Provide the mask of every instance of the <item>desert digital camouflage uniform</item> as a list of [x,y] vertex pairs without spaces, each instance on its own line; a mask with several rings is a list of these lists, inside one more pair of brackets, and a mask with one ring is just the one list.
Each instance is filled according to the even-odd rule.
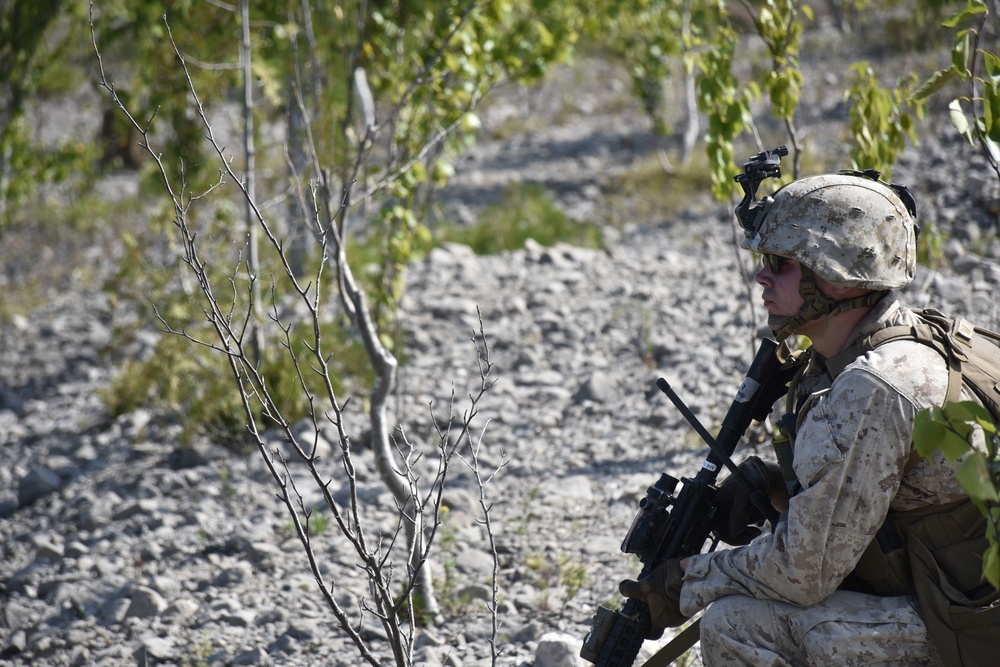
[[[794,470],[802,489],[790,499],[789,509],[774,530],[741,547],[693,556],[687,565],[680,600],[681,611],[690,616],[709,605],[701,624],[702,651],[707,665],[939,665],[914,596],[885,597],[838,590],[891,510],[903,511],[965,498],[952,467],[938,454],[933,462],[923,459],[904,476],[904,468],[910,455],[913,421],[918,410],[944,402],[948,373],[943,359],[929,347],[910,340],[897,340],[857,358],[836,375],[837,357],[828,361],[836,377],[828,377],[823,360],[814,359],[801,385],[811,393],[801,411],[794,446]],[[885,326],[917,323],[915,313],[900,305],[895,293],[889,290],[856,327],[847,345]]]

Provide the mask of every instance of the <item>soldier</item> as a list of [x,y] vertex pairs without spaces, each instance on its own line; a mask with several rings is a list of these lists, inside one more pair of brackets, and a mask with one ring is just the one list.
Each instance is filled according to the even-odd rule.
[[[913,591],[912,578],[903,560],[891,558],[892,519],[965,499],[953,466],[937,453],[932,461],[912,455],[913,422],[920,409],[945,403],[949,374],[944,358],[932,348],[911,339],[894,340],[871,350],[861,344],[871,333],[888,326],[918,324],[918,315],[901,304],[895,291],[912,281],[916,267],[916,233],[912,197],[903,189],[859,173],[805,177],[775,192],[748,232],[744,247],[763,254],[763,266],[756,274],[770,326],[780,341],[793,333],[809,337],[811,359],[789,389],[786,424],[790,446],[782,466],[753,458],[740,466],[763,487],[782,516],[777,525],[759,536],[736,506],[746,501],[733,477],[720,488],[720,495],[735,495],[731,525],[719,532],[735,547],[667,562],[641,581],[622,581],[621,593],[648,603],[656,635],[704,609],[700,637],[705,665],[941,665]],[[981,561],[966,557],[965,569],[981,568]],[[875,560],[875,569],[858,566]]]

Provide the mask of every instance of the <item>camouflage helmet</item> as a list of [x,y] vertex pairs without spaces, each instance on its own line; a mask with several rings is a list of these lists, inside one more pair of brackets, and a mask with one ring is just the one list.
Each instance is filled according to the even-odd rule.
[[765,207],[743,244],[743,248],[797,260],[822,278],[834,284],[880,290],[902,287],[912,281],[916,268],[916,227],[914,217],[895,189],[882,182],[855,172],[807,177],[786,185],[764,201]]

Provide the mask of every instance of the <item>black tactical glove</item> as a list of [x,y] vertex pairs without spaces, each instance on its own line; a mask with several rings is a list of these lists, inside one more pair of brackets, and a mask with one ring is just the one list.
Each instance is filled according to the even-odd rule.
[[657,639],[661,637],[666,627],[678,627],[689,619],[679,609],[679,599],[683,575],[678,559],[669,559],[653,570],[649,575],[638,581],[626,580],[620,582],[619,589],[622,595],[646,603],[649,607],[652,624],[646,639]]
[[[764,522],[765,516],[754,504],[751,498],[752,490],[735,475],[731,475],[720,485],[716,501],[718,510],[712,526],[722,541],[734,546],[746,545],[761,533],[760,525]],[[787,492],[781,468],[777,463],[763,461],[758,456],[751,456],[741,463],[739,467],[748,481],[781,512],[785,510],[787,503]]]

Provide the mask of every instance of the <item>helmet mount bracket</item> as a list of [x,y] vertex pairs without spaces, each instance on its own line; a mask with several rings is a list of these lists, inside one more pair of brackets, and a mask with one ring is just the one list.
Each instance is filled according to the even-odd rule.
[[758,201],[756,197],[760,183],[767,178],[780,178],[781,174],[780,165],[780,158],[789,154],[786,145],[782,145],[767,151],[760,152],[743,165],[743,172],[733,179],[742,186],[744,197],[735,209],[740,225],[748,238],[755,234],[770,207],[770,196]]

